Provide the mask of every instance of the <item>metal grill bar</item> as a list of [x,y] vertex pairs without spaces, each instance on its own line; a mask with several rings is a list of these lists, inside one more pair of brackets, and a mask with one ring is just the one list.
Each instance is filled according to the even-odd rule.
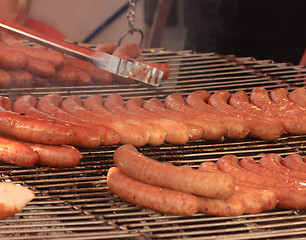
[[[0,221],[0,238],[14,240],[27,238],[36,239],[134,239],[172,239],[177,238],[200,239],[265,239],[306,238],[306,212],[278,210],[257,214],[234,217],[215,217],[198,214],[191,217],[169,216],[130,204],[120,199],[109,191],[106,182],[107,171],[113,164],[112,157],[114,150],[119,146],[93,148],[80,150],[84,157],[79,166],[69,169],[63,169],[42,167],[26,168],[0,163],[0,178],[31,187],[36,193],[35,199],[20,213],[9,219]],[[234,56],[222,56],[215,53],[209,53],[201,54],[190,51],[170,51],[162,48],[158,49],[146,49],[139,59],[154,62],[165,62],[171,67],[170,79],[164,80],[159,88],[150,88],[140,84],[122,85],[63,87],[56,87],[1,89],[0,95],[8,96],[13,100],[24,94],[30,94],[38,98],[50,93],[57,93],[65,97],[75,94],[83,98],[95,94],[100,94],[105,97],[114,92],[121,94],[124,100],[137,96],[147,99],[156,97],[162,100],[170,93],[179,92],[186,96],[191,92],[200,89],[204,89],[213,92],[222,89],[233,91],[243,90],[248,92],[257,86],[262,86],[269,90],[279,87],[284,87],[290,90],[301,86],[305,86],[306,72],[305,68],[284,63],[275,63],[270,60],[257,60],[253,58],[238,58]],[[306,149],[305,142],[306,136],[292,136],[288,135],[272,142],[247,138],[242,141],[226,139],[223,143],[218,143],[201,140],[190,142],[183,146],[174,146],[170,144],[164,144],[158,147],[145,146],[138,148],[141,153],[161,161],[168,161],[178,165],[187,164],[196,168],[202,161],[215,161],[220,157],[226,154],[235,154],[240,158],[248,156],[258,160],[261,154],[273,152],[284,156],[294,152],[304,155]]]

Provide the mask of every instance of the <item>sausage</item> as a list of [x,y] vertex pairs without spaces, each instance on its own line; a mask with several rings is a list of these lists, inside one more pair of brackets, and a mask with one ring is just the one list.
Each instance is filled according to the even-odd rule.
[[119,143],[120,138],[118,133],[117,133],[112,129],[102,125],[94,124],[74,116],[64,111],[60,108],[60,106],[62,102],[62,98],[60,95],[56,94],[49,94],[44,96],[39,100],[39,101],[37,105],[37,109],[59,119],[70,122],[78,124],[84,125],[91,128],[96,131],[100,135],[101,139],[101,144],[104,145],[114,145]]
[[268,154],[267,154],[264,156],[259,160],[259,164],[265,168],[284,174],[288,175],[296,181],[300,183],[301,183],[302,186],[305,186],[306,177],[306,173],[302,172],[295,171],[290,169],[286,167],[281,164],[282,160],[282,158],[280,155],[272,153]]
[[82,156],[79,151],[75,147],[67,145],[58,146],[34,143],[29,142],[19,141],[21,143],[29,147],[33,150],[38,153],[39,159],[38,164],[43,166],[54,167],[73,167],[79,164],[79,163],[82,158]]
[[62,104],[61,108],[70,113],[82,119],[92,122],[96,124],[102,124],[107,126],[113,129],[118,133],[120,138],[119,143],[124,144],[129,143],[135,146],[142,146],[146,144],[148,138],[145,132],[139,127],[128,123],[124,121],[117,120],[111,113],[107,116],[107,110],[103,108],[102,104],[103,100],[100,95],[92,95],[85,99],[84,103],[85,109],[82,105],[82,101],[79,97],[75,96],[71,96],[64,100]]
[[22,69],[26,67],[28,63],[28,59],[26,55],[21,51],[7,47],[3,46],[0,46],[0,67],[6,69],[14,69],[12,70]]
[[306,108],[306,89],[303,87],[299,87],[301,88],[298,88],[290,92],[289,93],[289,98],[294,102],[300,106],[304,108]]
[[297,185],[297,187],[304,187],[306,184],[306,182],[302,181],[297,181],[290,176],[276,171],[271,170],[273,169],[263,167],[262,165],[256,163],[255,160],[250,157],[244,157],[244,158],[240,160],[239,165],[244,168],[252,172],[254,172],[264,176],[269,176],[274,178],[279,179],[286,181],[286,183]]
[[105,101],[104,102],[104,106],[110,111],[117,115],[118,115],[128,122],[136,125],[143,129],[145,131],[146,131],[149,137],[147,143],[150,145],[154,146],[158,146],[164,143],[165,139],[166,133],[162,127],[156,124],[145,121],[145,119],[140,119],[136,116],[128,111],[124,106],[124,103],[122,98],[119,94],[113,93],[106,97]]
[[105,71],[96,67],[91,63],[83,60],[67,56],[66,56],[65,60],[66,64],[72,65],[72,66],[80,68],[85,71],[89,74],[93,83],[99,85],[104,85],[109,84],[113,81],[113,77],[112,73]]
[[237,126],[232,123],[238,124],[236,120],[232,121],[233,120],[228,117],[221,117],[218,115],[199,110],[190,106],[186,104],[182,95],[178,93],[174,93],[167,96],[165,100],[165,106],[170,109],[188,114],[193,115],[200,118],[208,119],[212,120],[213,118],[219,125],[221,124],[224,129],[224,136],[228,138],[240,139],[244,137],[246,137],[245,136],[241,134],[241,129]]
[[289,92],[284,88],[279,88],[271,90],[270,94],[270,98],[276,103],[288,112],[293,115],[298,116],[304,117],[305,113],[306,113],[306,109],[294,103],[289,97]]
[[1,97],[0,116],[0,133],[15,138],[26,141],[41,143],[58,145],[69,144],[72,138],[72,131],[70,127],[66,124],[61,123],[53,121],[38,119],[30,117],[22,116],[15,112],[8,110],[3,107],[4,98],[9,102],[9,98]]
[[[208,133],[205,133],[204,132],[203,128],[198,124],[204,125],[202,124],[204,123],[199,120],[187,115],[188,114],[179,113],[169,109],[166,109],[164,105],[161,101],[156,98],[151,98],[143,103],[143,108],[151,112],[156,114],[157,116],[173,120],[184,124],[188,127],[189,131],[189,139],[192,140],[197,140],[203,138],[204,138],[204,134],[210,141]],[[215,135],[213,135],[213,140],[223,140],[223,136],[222,133],[218,135],[218,131],[215,137]],[[216,129],[211,129],[214,130]]]
[[199,196],[220,199],[225,199],[232,195],[235,184],[233,178],[227,174],[211,173],[204,174],[192,169],[186,169],[161,163],[155,160],[145,156],[137,151],[137,149],[131,145],[127,144],[119,147],[115,150],[113,158],[116,165],[123,173],[138,180],[149,184],[194,194]]
[[159,117],[156,115],[142,108],[144,102],[143,98],[135,97],[126,101],[125,106],[128,110],[138,116],[138,118],[160,126],[166,131],[166,134],[165,141],[169,143],[175,144],[182,145],[187,143],[189,139],[189,131],[186,125],[182,123],[169,119]]
[[6,70],[0,69],[0,88],[7,88],[11,86],[13,79],[12,81],[12,77]]
[[33,85],[33,76],[30,72],[20,69],[22,70],[13,70],[9,71],[9,73],[12,77],[12,81],[11,85],[14,87],[21,87],[25,88],[28,87],[32,87]]
[[72,86],[76,85],[77,82],[79,77],[77,73],[65,65],[58,69],[57,69],[52,79],[52,83],[57,85],[64,86]]
[[296,171],[298,171],[306,173],[306,164],[303,160],[303,157],[297,154],[293,153],[294,154],[290,154],[284,158],[282,160],[281,164],[290,169]]
[[194,214],[198,211],[198,200],[194,195],[174,190],[159,187],[150,185],[136,180],[122,173],[119,168],[115,167],[111,167],[108,172],[107,177],[107,184],[110,190],[116,195],[130,203],[138,205],[142,207],[151,209],[167,214],[187,216],[190,216]]
[[39,160],[39,156],[38,153],[26,145],[16,141],[4,138],[5,137],[0,136],[0,161],[15,165],[26,167],[28,167],[33,166],[37,164]]
[[[277,204],[277,199],[275,193],[272,191],[267,190],[262,188],[256,188],[249,186],[248,186],[243,182],[238,179],[235,179],[235,182],[237,186],[238,186],[240,190],[248,192],[254,192],[252,193],[256,195],[255,196],[251,196],[251,198],[244,198],[245,202],[244,203],[244,208],[247,209],[246,212],[254,212],[254,209],[260,210],[260,202],[258,205],[258,200],[256,200],[258,197],[261,199],[262,205],[262,211],[267,211],[271,210],[275,208]],[[220,172],[217,163],[209,161],[210,162],[205,162],[201,163],[198,169],[201,171],[211,171]],[[255,200],[255,203],[251,203],[254,201]]]
[[49,49],[40,45],[36,45],[32,46],[26,45],[19,41],[16,37],[11,34],[7,33],[3,33],[5,34],[2,34],[1,39],[5,44],[13,49],[23,52],[26,56],[34,57],[42,60],[50,62],[56,68],[61,66],[64,62],[64,55],[60,52]]
[[278,126],[277,122],[268,119],[262,118],[260,116],[249,113],[235,108],[228,104],[231,97],[231,93],[225,90],[221,90],[216,92],[208,99],[208,103],[216,108],[226,112],[228,114],[235,117],[240,117],[246,120],[248,124],[250,131],[249,136],[265,140],[275,140],[279,138],[284,132],[283,126],[280,123]]
[[95,47],[96,52],[97,51],[104,52],[110,54],[112,54],[117,47],[117,45],[116,44],[108,43],[102,43],[104,44],[100,44]]
[[255,173],[245,169],[239,166],[238,162],[239,162],[238,158],[234,155],[226,155],[218,159],[217,163],[220,170],[224,172],[229,174],[247,186],[255,188],[264,189],[274,192],[278,201],[276,207],[284,209],[306,209],[305,196],[305,188],[290,187],[283,181],[278,181],[277,179]]
[[249,133],[249,128],[247,122],[243,119],[229,116],[223,112],[219,110],[214,108],[206,103],[206,102],[210,96],[209,92],[205,90],[198,90],[189,94],[186,99],[186,104],[192,108],[199,111],[203,112],[203,114],[212,114],[216,116],[221,119],[221,121],[225,126],[226,129],[225,136],[232,139],[242,139],[246,137]]
[[84,125],[74,123],[55,118],[41,111],[36,108],[37,104],[37,100],[34,96],[28,95],[23,95],[15,100],[13,107],[13,111],[18,112],[16,113],[24,114],[31,117],[62,122],[69,125],[72,129],[73,133],[72,139],[70,144],[77,147],[84,148],[94,148],[98,147],[101,143],[101,136],[95,131],[91,128]]
[[32,74],[33,80],[33,86],[36,87],[44,87],[48,85],[49,83],[49,81],[50,79],[46,77],[35,76],[37,75]]
[[281,122],[284,127],[286,132],[293,134],[301,135],[306,133],[306,123],[304,118],[299,118],[295,116],[289,114],[280,106],[279,106],[271,100],[267,91],[267,90],[261,87],[255,87],[250,94],[250,102],[262,109],[269,111],[274,115],[278,117],[279,121]]
[[66,64],[65,67],[77,73],[78,77],[76,83],[76,85],[83,86],[93,85],[93,83],[90,74],[84,70],[78,67],[72,66],[73,65]]
[[28,60],[28,63],[25,69],[34,75],[41,77],[48,78],[49,78],[53,77],[56,71],[54,66],[50,63],[49,62],[35,57],[29,56],[27,56]]

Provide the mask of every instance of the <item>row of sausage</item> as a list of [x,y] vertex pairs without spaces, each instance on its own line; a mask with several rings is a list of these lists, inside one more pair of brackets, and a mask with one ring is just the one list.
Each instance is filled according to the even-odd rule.
[[[101,85],[115,83],[134,83],[132,79],[119,77],[113,74],[100,69],[96,67],[91,63],[75,58],[67,56],[60,52],[49,49],[40,45],[31,45],[18,39],[13,35],[3,32],[0,39],[0,88],[20,87],[24,88],[29,87],[56,86],[97,85]],[[107,53],[124,59],[135,60],[142,52],[142,48],[136,44],[126,44],[121,46],[117,46],[113,44],[99,44],[94,50]],[[143,62],[164,71],[163,79],[167,79],[170,73],[170,69],[167,64],[159,63]]]
[[168,162],[159,162],[140,153],[134,146],[127,144],[117,148],[114,154],[114,162],[116,166],[109,169],[107,177],[107,183],[111,191],[124,200],[137,205],[167,214],[190,216],[198,212],[216,216],[238,216],[244,214],[254,214],[272,210],[276,208],[285,209],[306,209],[305,195],[306,191],[306,163],[302,156],[294,153],[288,155],[284,158],[277,154],[263,154],[259,161],[255,161],[252,157],[245,157],[239,160],[236,155],[224,155],[215,162],[209,161],[203,162],[196,170],[187,165],[175,166]]

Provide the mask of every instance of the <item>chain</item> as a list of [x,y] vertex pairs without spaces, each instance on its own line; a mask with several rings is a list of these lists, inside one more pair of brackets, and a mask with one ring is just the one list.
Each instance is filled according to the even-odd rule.
[[140,46],[142,45],[144,36],[142,30],[140,29],[135,29],[134,24],[135,26],[135,19],[136,21],[135,13],[136,3],[135,5],[136,0],[129,0],[129,7],[128,11],[127,16],[129,27],[128,31],[121,36],[118,42],[118,46],[120,46],[123,39],[124,38],[128,35],[133,35],[135,31],[136,32],[140,33],[141,37]]

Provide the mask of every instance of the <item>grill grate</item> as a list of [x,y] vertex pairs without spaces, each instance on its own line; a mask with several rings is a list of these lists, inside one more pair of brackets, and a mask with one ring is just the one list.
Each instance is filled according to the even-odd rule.
[[[116,146],[93,149],[82,149],[83,159],[79,166],[69,169],[50,168],[46,167],[26,168],[0,163],[0,177],[2,181],[9,181],[30,187],[35,191],[36,197],[22,212],[9,219],[0,221],[0,233],[1,239],[83,239],[171,239],[175,238],[210,239],[284,239],[288,238],[301,239],[306,237],[306,211],[286,211],[274,210],[270,212],[236,217],[215,217],[198,214],[191,217],[169,216],[130,204],[120,199],[111,193],[106,184],[106,178],[107,170],[113,165],[112,156]],[[65,97],[76,94],[83,98],[93,94],[100,94],[105,97],[114,92],[119,93],[126,100],[136,96],[146,99],[156,97],[161,99],[174,92],[180,92],[185,96],[191,92],[200,89],[204,89],[212,92],[223,89],[233,91],[244,90],[248,92],[257,86],[262,86],[269,90],[278,87],[284,87],[290,90],[298,87],[305,86],[306,74],[306,68],[285,63],[276,63],[270,60],[258,60],[251,58],[238,58],[234,56],[223,56],[213,53],[200,54],[189,51],[171,51],[164,49],[148,49],[142,54],[141,59],[156,62],[164,62],[170,65],[172,71],[170,76],[159,88],[148,87],[140,84],[122,85],[68,87],[59,87],[4,89],[0,90],[0,95],[8,96],[14,100],[19,96],[26,94],[31,94],[37,98],[50,93],[57,93]],[[306,150],[305,144],[306,136],[291,136],[287,135],[274,142],[250,139],[239,140],[227,140],[222,143],[217,143],[201,140],[190,142],[183,146],[174,146],[166,143],[158,147],[144,146],[137,149],[144,154],[160,161],[169,161],[177,165],[186,164],[196,168],[202,161],[213,161],[226,154],[234,154],[240,157],[250,156],[257,160],[261,154],[271,152],[280,154],[284,156],[294,152],[304,155]]]

